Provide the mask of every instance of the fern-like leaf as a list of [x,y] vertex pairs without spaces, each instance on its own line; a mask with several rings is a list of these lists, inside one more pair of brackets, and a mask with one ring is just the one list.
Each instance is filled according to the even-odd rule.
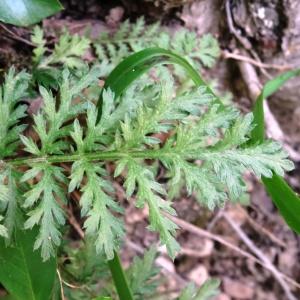
[[[117,247],[119,238],[124,235],[122,223],[117,217],[113,215],[111,211],[122,214],[122,210],[108,194],[114,191],[109,181],[102,178],[107,175],[105,171],[100,164],[96,164],[86,161],[84,158],[75,162],[72,167],[71,178],[69,189],[69,193],[82,185],[81,209],[82,216],[87,216],[84,226],[88,235],[95,237],[95,242],[97,253],[104,251],[108,260],[113,258],[113,252]],[[83,158],[85,153],[91,153],[99,148],[99,141],[101,141],[101,125],[103,120],[96,124],[97,116],[96,107],[91,103],[88,108],[87,117],[87,130],[84,137],[83,131],[77,120],[74,124],[74,130],[71,135],[76,144],[78,154]]]
[[[30,138],[25,137],[21,137],[25,150],[36,156],[44,156],[54,154],[63,154],[69,147],[64,137],[71,135],[71,126],[65,123],[76,116],[85,109],[86,105],[80,102],[76,104],[72,102],[74,97],[80,95],[81,91],[92,83],[97,80],[99,71],[98,67],[94,67],[78,81],[70,85],[71,80],[69,72],[65,70],[62,75],[62,80],[60,88],[60,104],[57,108],[56,100],[52,93],[42,87],[39,89],[43,98],[43,110],[34,115],[34,128],[40,140],[39,145]],[[38,183],[33,185],[25,195],[26,199],[24,205],[26,209],[32,209],[28,212],[29,217],[25,223],[25,228],[31,228],[36,224],[40,225],[40,230],[34,248],[42,248],[42,255],[44,259],[48,259],[50,255],[54,255],[54,246],[59,245],[61,235],[58,229],[60,225],[64,224],[64,216],[61,205],[67,201],[61,184],[66,183],[66,179],[61,169],[50,164],[44,159],[41,163],[34,164],[24,175],[22,181],[25,182],[37,177],[41,178]]]
[[145,166],[141,166],[141,162],[131,159],[122,159],[119,163],[115,176],[118,176],[125,166],[127,169],[127,174],[124,186],[125,186],[127,195],[129,198],[133,193],[136,187],[137,189],[137,200],[136,207],[142,208],[147,203],[149,210],[150,225],[149,229],[159,232],[162,243],[166,245],[169,254],[173,259],[179,250],[179,245],[174,237],[175,232],[178,226],[165,216],[164,213],[175,215],[176,214],[175,210],[171,207],[171,203],[163,199],[162,196],[166,196],[166,193],[162,186],[155,181],[153,173]]
[[132,264],[127,272],[128,274],[129,285],[130,285],[132,292],[137,300],[142,300],[146,297],[152,295],[155,291],[158,285],[158,280],[156,279],[159,269],[154,265],[156,256],[156,251],[155,247],[151,247],[144,255],[143,258],[135,257]]
[[[65,217],[61,206],[66,203],[65,193],[59,182],[66,183],[66,179],[61,168],[53,166],[47,163],[42,163],[37,165],[33,165],[31,169],[26,172],[22,178],[22,181],[25,182],[38,176],[40,177],[40,181],[37,184],[33,185],[29,191],[25,193],[25,201],[23,207],[26,208],[34,208],[28,213],[29,217],[25,223],[25,229],[30,229],[36,225],[40,225],[40,230],[33,248],[36,249],[41,248],[41,253],[44,260],[47,260],[50,256],[55,254],[54,246],[58,246],[60,243],[61,234],[59,230],[59,226],[64,224],[65,220]],[[56,200],[59,199],[60,203]]]
[[38,63],[40,62],[46,52],[46,46],[45,48],[46,42],[46,41],[44,38],[44,33],[40,26],[35,26],[33,30],[33,32],[31,36],[31,41],[35,46],[36,47],[33,51],[34,56],[33,57],[33,62]]
[[18,125],[19,121],[25,116],[26,109],[26,105],[19,102],[27,96],[27,90],[28,84],[30,77],[27,73],[23,72],[16,74],[14,68],[11,68],[6,76],[3,84],[0,88],[0,159],[12,155],[16,149],[19,143],[19,134],[27,127],[24,125]]
[[2,225],[5,229],[7,241],[9,243],[11,242],[13,237],[13,233],[16,228],[20,228],[22,226],[21,215],[19,206],[22,198],[21,192],[19,188],[18,182],[20,177],[20,174],[8,166],[6,168],[0,171],[0,211],[3,213],[4,217],[2,217],[4,225]]
[[15,227],[20,226],[20,220],[18,212],[18,204],[21,196],[19,192],[17,184],[18,178],[18,173],[4,163],[1,163],[1,159],[14,155],[18,146],[20,145],[19,135],[27,126],[23,124],[20,124],[20,120],[26,116],[26,105],[19,103],[27,96],[27,90],[30,77],[28,73],[22,72],[16,74],[14,68],[11,68],[6,76],[3,84],[0,88],[0,211],[1,215],[0,216],[3,221],[4,225],[1,225],[1,233],[10,240]]
[[55,46],[53,53],[48,56],[41,59],[40,53],[45,51],[43,47],[40,29],[35,29],[33,37],[33,41],[38,47],[35,56],[39,54],[39,68],[45,68],[55,64],[63,64],[70,68],[79,68],[83,67],[83,62],[82,57],[89,47],[90,45],[90,41],[88,38],[80,36],[76,34],[72,35],[66,31],[61,35],[58,42]]
[[112,65],[116,65],[123,58],[134,52],[142,50],[148,47],[159,47],[173,51],[186,58],[193,64],[197,66],[201,65],[208,67],[212,67],[220,54],[220,51],[217,40],[210,34],[199,38],[196,33],[183,28],[177,31],[172,34],[166,29],[158,23],[146,25],[144,18],[140,17],[136,22],[131,24],[128,20],[120,24],[120,27],[113,35],[106,32],[101,34],[98,40],[93,43],[98,57],[101,61],[105,61]]

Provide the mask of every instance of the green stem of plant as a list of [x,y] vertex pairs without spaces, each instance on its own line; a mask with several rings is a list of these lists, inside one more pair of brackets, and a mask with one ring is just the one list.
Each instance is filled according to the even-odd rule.
[[113,259],[108,261],[108,265],[110,269],[115,286],[120,300],[134,300],[131,289],[130,288],[125,274],[119,257],[117,252],[115,250],[114,253],[114,257]]
[[37,163],[63,163],[76,161],[80,160],[95,161],[103,161],[116,160],[128,157],[134,158],[149,159],[154,159],[159,158],[165,155],[174,155],[175,151],[174,148],[172,152],[168,152],[163,149],[152,149],[154,150],[149,150],[127,151],[106,151],[90,153],[75,154],[61,155],[52,155],[36,157],[25,157],[12,159],[0,160],[0,168],[5,165],[14,166],[22,166],[31,165]]

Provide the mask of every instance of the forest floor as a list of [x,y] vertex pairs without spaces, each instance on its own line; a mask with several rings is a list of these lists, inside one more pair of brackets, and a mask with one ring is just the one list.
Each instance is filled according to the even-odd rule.
[[[221,295],[216,298],[220,300],[240,300],[244,299],[273,300],[289,299],[288,293],[292,292],[300,300],[300,238],[289,229],[280,216],[261,184],[248,175],[249,202],[244,205],[227,204],[223,209],[218,209],[212,212],[199,205],[182,191],[182,195],[174,204],[179,217],[174,221],[181,227],[177,237],[183,249],[174,263],[167,257],[165,249],[161,248],[157,263],[162,269],[164,280],[160,288],[161,299],[168,299],[172,291],[176,291],[190,280],[200,286],[209,276],[221,279]],[[209,30],[218,38],[222,49],[222,55],[215,68],[205,71],[206,79],[218,78],[224,91],[228,90],[232,93],[234,102],[244,111],[248,111],[252,105],[250,83],[253,78],[247,72],[258,74],[254,81],[267,81],[263,74],[269,68],[249,56],[246,48],[230,56],[237,46],[236,37],[229,32],[224,4],[219,10],[224,21],[203,29],[203,22],[195,14],[195,8],[155,6],[152,2],[146,2],[139,6],[136,1],[96,1],[92,0],[79,2],[69,0],[64,2],[66,10],[57,17],[44,21],[44,27],[67,26],[73,33],[91,22],[100,24],[97,28],[116,26],[127,17],[133,20],[144,14],[148,23],[158,19],[168,27],[192,25],[202,33]],[[134,255],[143,253],[150,245],[157,242],[157,236],[147,230],[147,212],[136,209],[133,203],[127,203],[121,187],[117,186],[119,200],[126,206],[125,222],[126,220],[127,237],[121,257],[127,266]],[[0,27],[0,69],[6,69],[9,65],[16,64],[20,67],[26,67],[26,58],[31,56],[32,47],[26,43],[28,30],[12,28],[10,32]],[[284,139],[290,141],[288,146],[296,163],[296,170],[287,176],[288,180],[295,189],[299,191],[299,171],[300,165],[298,161],[300,154],[296,147],[298,142],[293,140],[292,135]],[[269,129],[272,134],[272,126],[276,126],[276,115],[281,114],[280,109],[275,107],[275,125],[272,120]],[[290,127],[289,118],[285,116],[282,128]],[[272,74],[280,74],[281,69],[273,67]],[[240,71],[246,69],[246,74]],[[283,131],[284,137],[288,133]]]

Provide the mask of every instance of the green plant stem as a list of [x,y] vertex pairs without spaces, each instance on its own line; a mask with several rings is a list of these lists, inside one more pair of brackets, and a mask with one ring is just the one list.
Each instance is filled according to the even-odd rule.
[[108,265],[110,269],[115,286],[120,300],[134,300],[133,296],[131,291],[125,274],[119,257],[117,252],[115,250],[114,253],[114,257],[112,260],[108,260]]
[[22,166],[31,165],[37,163],[60,163],[77,161],[82,159],[89,161],[95,161],[116,160],[128,157],[146,159],[154,159],[162,157],[164,155],[174,155],[175,151],[168,152],[163,149],[155,149],[151,150],[127,151],[109,151],[79,154],[58,155],[35,157],[18,158],[12,159],[0,160],[0,168],[6,164],[13,166]]

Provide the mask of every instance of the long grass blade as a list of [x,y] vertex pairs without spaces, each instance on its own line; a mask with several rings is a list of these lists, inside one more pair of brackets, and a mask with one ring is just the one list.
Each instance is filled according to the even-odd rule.
[[[272,178],[263,178],[263,182],[269,195],[270,195],[273,201],[288,225],[291,229],[300,234],[300,198],[289,186],[284,179],[275,174],[274,174]],[[256,101],[253,112],[254,114],[254,121],[256,125],[252,133],[252,143],[258,143],[263,141],[265,133],[264,122],[264,116],[263,101],[274,93],[290,79],[300,75],[300,69],[296,69],[282,74],[266,83]]]

